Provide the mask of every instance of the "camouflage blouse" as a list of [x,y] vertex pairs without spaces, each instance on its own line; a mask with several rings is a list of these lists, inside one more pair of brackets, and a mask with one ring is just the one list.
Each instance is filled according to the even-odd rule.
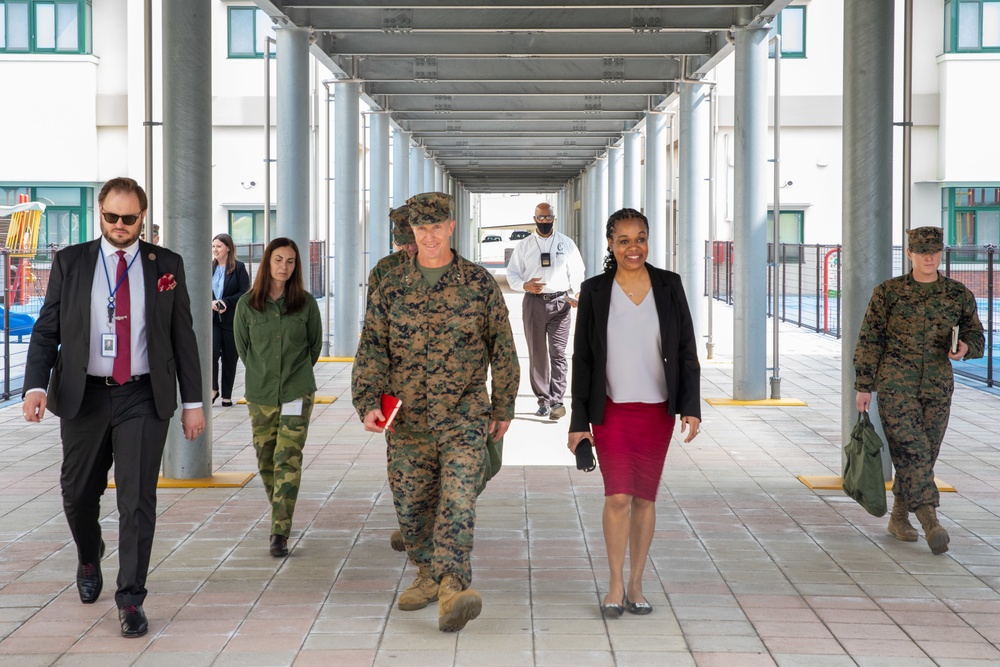
[[952,328],[959,324],[959,338],[969,346],[964,359],[981,358],[984,352],[984,333],[972,292],[959,282],[940,275],[935,283],[923,287],[908,274],[884,282],[875,288],[862,325],[854,357],[856,375],[855,390],[861,392],[889,392],[924,398],[949,398],[954,388],[952,367],[947,355],[951,346]]
[[[443,430],[467,426],[470,419],[512,420],[519,383],[519,366],[505,301],[497,283],[485,269],[455,254],[449,269],[432,288],[427,284],[413,259],[387,273],[371,295],[352,373],[353,404],[362,420],[367,413],[379,407],[381,393],[391,393],[403,401],[395,424],[412,431]],[[492,392],[488,395],[485,381],[492,370]]]

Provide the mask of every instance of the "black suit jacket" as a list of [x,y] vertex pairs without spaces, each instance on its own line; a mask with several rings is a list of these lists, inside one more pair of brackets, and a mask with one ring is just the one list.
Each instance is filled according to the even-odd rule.
[[[71,246],[57,252],[53,261],[44,303],[32,332],[26,362],[24,390],[48,387],[47,407],[60,418],[71,419],[77,416],[85,390],[90,347],[91,294],[97,263],[100,257],[100,239]],[[202,402],[202,387],[199,356],[192,320],[182,257],[168,249],[139,241],[139,251],[143,272],[146,321],[147,353],[156,410],[160,419],[168,419],[176,411],[178,382],[183,402]],[[173,289],[158,291],[158,280],[167,274],[172,274],[176,283]]]
[[[607,393],[607,332],[614,273],[604,273],[582,282],[575,333],[572,375],[572,407],[570,432],[588,431],[591,424],[602,424]],[[650,276],[653,296],[658,315],[661,340],[661,352],[671,413],[700,418],[700,366],[692,320],[680,277],[677,273],[655,268],[647,263],[646,268]]]
[[[213,311],[213,323],[221,325],[225,329],[232,330],[236,305],[240,298],[249,288],[250,282],[249,275],[244,263],[237,260],[233,271],[224,275],[223,290],[221,300],[225,303],[226,309],[222,314]],[[216,264],[213,260],[212,271],[214,275]],[[212,299],[216,300],[213,292]]]

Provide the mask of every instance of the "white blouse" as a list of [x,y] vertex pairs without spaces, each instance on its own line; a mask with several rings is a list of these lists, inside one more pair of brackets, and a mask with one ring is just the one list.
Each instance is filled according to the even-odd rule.
[[662,359],[659,320],[651,288],[640,305],[634,304],[618,283],[614,282],[611,295],[607,335],[607,397],[617,403],[660,403],[668,400],[666,381]]

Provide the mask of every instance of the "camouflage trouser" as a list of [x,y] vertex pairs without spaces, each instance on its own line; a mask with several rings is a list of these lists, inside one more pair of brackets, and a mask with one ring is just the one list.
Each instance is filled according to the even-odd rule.
[[410,560],[417,565],[429,565],[435,582],[449,574],[457,578],[466,588],[472,580],[470,557],[473,545],[477,491],[484,472],[487,421],[483,421],[466,429],[417,433],[400,430],[387,437],[388,476],[398,520]]
[[313,408],[314,394],[303,396],[301,414],[281,414],[281,407],[248,403],[253,435],[253,441],[258,461],[258,469],[271,505],[271,534],[290,536],[292,519],[300,484],[302,465],[302,452],[306,441],[309,422]]
[[950,416],[950,399],[928,399],[880,392],[877,397],[879,414],[886,437],[890,455],[895,471],[893,494],[902,500],[908,511],[912,512],[924,505],[939,506],[939,495],[934,479],[934,468]]

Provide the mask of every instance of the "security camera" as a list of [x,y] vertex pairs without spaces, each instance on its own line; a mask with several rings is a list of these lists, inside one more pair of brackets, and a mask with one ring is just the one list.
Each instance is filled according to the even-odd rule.
[[[787,186],[791,186],[793,185],[793,181],[792,180],[788,180],[785,184]],[[251,182],[252,184],[254,183],[252,182]]]
[[[249,184],[250,184],[250,187],[254,187],[256,186],[256,182],[257,181],[251,180]],[[790,182],[789,180],[788,185],[791,185],[791,181]]]

